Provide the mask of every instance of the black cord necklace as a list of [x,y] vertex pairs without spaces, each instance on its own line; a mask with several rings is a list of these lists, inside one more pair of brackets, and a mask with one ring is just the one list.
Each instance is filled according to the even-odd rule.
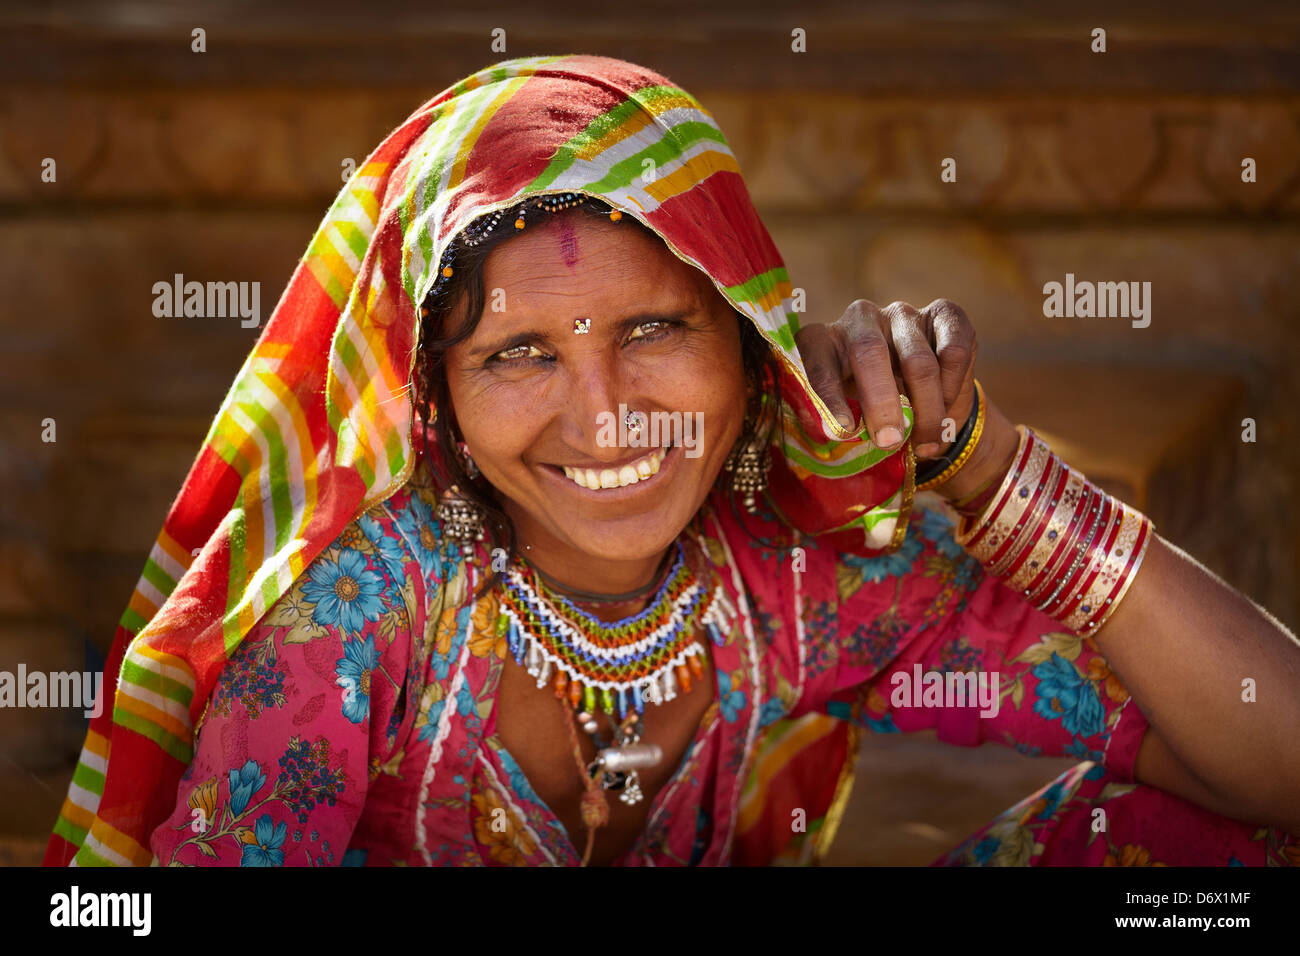
[[569,598],[597,604],[617,604],[645,597],[653,593],[663,584],[663,580],[671,566],[670,559],[674,552],[673,548],[668,548],[649,584],[625,593],[614,595],[594,593],[571,588],[560,584],[548,576],[535,564],[524,558],[525,562],[531,565],[541,580],[549,589]]

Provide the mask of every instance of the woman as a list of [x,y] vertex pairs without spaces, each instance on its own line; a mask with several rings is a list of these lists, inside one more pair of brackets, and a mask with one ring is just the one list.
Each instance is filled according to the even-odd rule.
[[[1143,516],[1102,493],[999,413],[973,380],[974,332],[958,305],[855,302],[834,325],[800,327],[790,282],[711,115],[662,76],[619,60],[571,55],[510,60],[471,76],[421,107],[362,164],[323,223],[226,401],[157,543],[114,644],[115,705],[94,723],[47,855],[47,864],[724,864],[808,860],[827,847],[847,792],[857,728],[903,732],[931,726],[950,743],[1001,742],[1030,753],[1075,754],[1084,762],[952,853],[953,863],[1294,863],[1300,765],[1290,744],[1300,711],[1283,678],[1300,667],[1294,638],[1158,537]],[[962,514],[960,526],[911,506],[916,487],[933,488]]]

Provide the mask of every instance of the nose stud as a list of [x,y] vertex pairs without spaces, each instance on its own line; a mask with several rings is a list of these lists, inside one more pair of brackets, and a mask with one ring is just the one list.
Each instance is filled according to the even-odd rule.
[[625,425],[628,431],[639,433],[644,426],[644,417],[642,413],[638,411],[630,411],[625,418]]

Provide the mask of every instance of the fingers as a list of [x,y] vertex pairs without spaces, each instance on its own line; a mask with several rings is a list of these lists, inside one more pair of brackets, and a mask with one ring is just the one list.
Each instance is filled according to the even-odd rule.
[[842,371],[840,349],[830,328],[822,324],[809,324],[800,328],[795,337],[796,345],[804,361],[810,384],[840,423],[847,429],[853,429],[855,421],[846,400]]
[[969,414],[974,398],[974,363],[978,345],[974,327],[960,306],[948,299],[936,299],[924,308],[921,314],[927,318],[933,332],[936,354],[941,376],[943,397],[948,416],[954,418],[960,426]]
[[941,454],[945,445],[941,440],[942,423],[947,407],[943,394],[940,364],[931,345],[928,319],[918,310],[904,302],[894,302],[884,309],[905,387],[914,411],[913,441],[917,456],[926,457]]
[[900,300],[881,309],[868,300],[858,299],[831,326],[808,324],[796,335],[796,343],[803,356],[813,388],[840,422],[851,429],[853,423],[847,400],[853,394],[860,400],[869,435],[877,446],[888,450],[899,446],[906,426],[898,396],[900,390],[906,391],[913,409],[915,452],[920,458],[939,456],[953,439],[945,430],[946,418],[959,425],[969,416],[974,400],[973,368],[977,345],[974,329],[963,310],[948,299],[936,299],[920,311]]
[[881,448],[894,448],[902,443],[905,425],[893,370],[890,345],[881,329],[889,327],[888,318],[871,302],[860,299],[851,304],[844,314],[832,327],[833,332],[840,336],[849,367],[852,371],[869,433],[874,443]]

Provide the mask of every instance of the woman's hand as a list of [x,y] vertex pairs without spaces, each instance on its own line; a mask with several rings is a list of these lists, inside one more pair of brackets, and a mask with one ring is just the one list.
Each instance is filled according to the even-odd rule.
[[859,298],[832,324],[807,324],[796,334],[796,343],[804,359],[813,386],[845,428],[854,426],[846,398],[851,395],[859,400],[871,439],[882,449],[896,448],[902,441],[904,422],[898,397],[901,392],[909,397],[914,411],[913,448],[919,459],[942,455],[970,413],[974,397],[973,372],[977,343],[974,329],[964,311],[952,301],[938,298],[920,310],[904,302],[894,302],[882,308],[867,300]]
[[[974,364],[977,351],[976,332],[963,309],[948,299],[936,299],[920,310],[900,300],[882,308],[867,300],[858,299],[833,324],[805,324],[796,335],[796,343],[805,362],[811,384],[840,422],[851,429],[853,423],[846,397],[858,398],[870,437],[877,446],[888,450],[901,445],[904,425],[898,394],[907,394],[914,412],[913,450],[920,459],[936,458],[946,451],[972,411],[974,399]],[[1004,475],[1019,441],[1012,424],[989,402],[983,436],[970,460],[952,479],[934,490],[945,497],[958,498]]]

